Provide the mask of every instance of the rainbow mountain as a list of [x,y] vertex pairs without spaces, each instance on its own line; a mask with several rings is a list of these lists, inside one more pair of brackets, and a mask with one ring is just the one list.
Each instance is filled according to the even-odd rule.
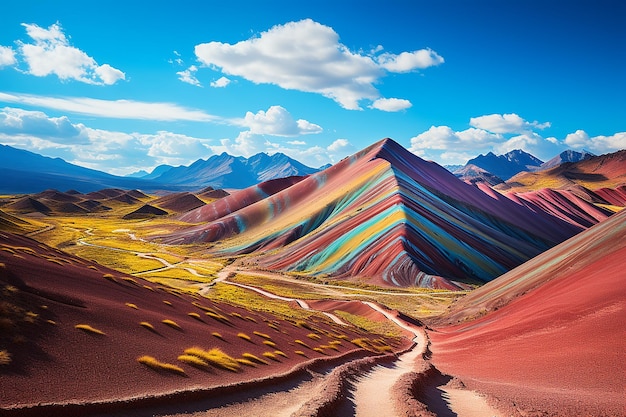
[[[259,267],[338,278],[362,280],[380,285],[455,288],[487,282],[605,218],[610,214],[570,194],[545,199],[542,195],[514,199],[467,184],[436,163],[423,160],[390,139],[384,139],[322,171],[306,177],[294,177],[266,182],[234,193],[229,196],[180,216],[190,226],[158,239],[169,244],[208,243],[210,252],[225,256],[249,254],[248,260]],[[568,217],[567,210],[576,214]]]

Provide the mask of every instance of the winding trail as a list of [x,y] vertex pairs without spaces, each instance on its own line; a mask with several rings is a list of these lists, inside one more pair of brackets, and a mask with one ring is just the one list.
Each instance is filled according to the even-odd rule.
[[[325,388],[324,382],[332,369],[318,373],[310,371],[303,377],[295,378],[268,388],[260,388],[225,396],[218,400],[172,405],[168,414],[163,414],[163,410],[158,414],[174,417],[240,417],[244,415],[263,417],[296,417],[301,406],[312,399],[323,395]],[[370,308],[384,315],[386,319],[413,335],[414,345],[390,364],[378,365],[352,379],[348,395],[352,404],[351,415],[358,417],[399,417],[393,402],[392,388],[402,376],[415,370],[418,361],[422,361],[429,343],[424,329],[401,319],[394,313],[373,302],[359,301]],[[426,390],[422,399],[433,413],[441,417],[503,417],[500,413],[491,407],[478,393],[446,384],[447,378],[445,382],[434,381]],[[229,276],[241,270],[230,264],[219,271],[215,280],[209,283],[199,285],[198,295],[206,295],[216,283],[220,282],[254,291],[266,297],[296,303],[303,309],[313,310],[305,300],[281,296],[253,286],[228,281]],[[139,272],[133,275],[138,275],[180,267],[186,260],[173,264],[153,253],[145,253],[89,243],[82,238],[77,240],[77,244],[93,246],[116,251],[132,253],[142,258],[155,260],[163,264],[163,268]],[[292,279],[266,272],[245,270],[246,274],[288,281]],[[336,323],[347,326],[351,325],[331,313],[320,311]],[[345,287],[305,282],[310,285],[327,289],[334,287],[345,291]],[[398,295],[399,293],[358,289],[367,292]],[[193,275],[210,278],[200,274],[192,268],[183,268]],[[431,294],[403,293],[408,296],[422,296]],[[140,240],[133,233],[128,233],[131,239]],[[83,232],[93,237],[92,228]]]

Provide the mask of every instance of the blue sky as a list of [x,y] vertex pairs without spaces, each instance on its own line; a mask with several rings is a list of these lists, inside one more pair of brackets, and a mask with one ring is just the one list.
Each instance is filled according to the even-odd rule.
[[475,155],[491,151],[500,154],[519,147],[545,160],[565,149],[586,149],[599,154],[626,148],[626,3],[621,1],[484,1],[273,1],[206,2],[189,1],[112,1],[104,2],[24,0],[3,5],[0,26],[0,142],[120,175],[162,164],[182,165],[223,152],[247,157],[259,152],[283,152],[313,167],[334,162],[385,137],[391,137],[416,154],[443,164],[462,164]]

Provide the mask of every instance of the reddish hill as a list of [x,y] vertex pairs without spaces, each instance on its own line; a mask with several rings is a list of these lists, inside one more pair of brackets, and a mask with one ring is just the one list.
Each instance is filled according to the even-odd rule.
[[163,209],[177,213],[181,213],[189,211],[205,205],[205,203],[193,194],[186,192],[179,193],[173,193],[159,198],[151,202],[152,205],[155,205]]
[[625,409],[626,366],[624,360],[626,349],[626,274],[624,270],[626,255],[626,210],[568,240],[476,290],[457,302],[443,319],[449,322],[462,322],[448,327],[438,327],[429,333],[432,343],[433,361],[441,371],[460,377],[467,384],[528,412],[532,415],[568,416],[577,415],[612,416],[622,415]]
[[[494,278],[584,229],[581,221],[563,220],[567,213],[556,215],[550,211],[512,201],[503,196],[489,195],[461,181],[441,166],[421,159],[390,139],[385,139],[323,171],[287,184],[283,182],[271,192],[262,189],[277,183],[263,183],[182,215],[181,220],[198,224],[161,238],[170,244],[217,242],[212,250],[220,255],[257,254],[253,261],[264,267],[351,279],[361,279],[383,285],[458,288],[461,283],[482,283]],[[578,210],[571,216],[580,217]]]
[[[285,372],[310,359],[331,357],[354,351],[370,354],[349,341],[370,336],[355,328],[338,325],[320,315],[301,321],[209,300],[202,297],[188,295],[113,271],[20,236],[0,233],[0,360],[0,407],[2,415],[63,416],[98,412],[104,413],[132,398],[126,406],[138,406],[145,399],[187,390],[202,390],[237,382],[253,381],[261,377]],[[254,363],[235,362],[236,369],[229,371],[219,366],[195,367],[178,359],[185,350],[195,346],[205,349],[218,348],[235,359],[244,359],[244,354],[254,354],[259,360],[249,357]],[[137,358],[145,355],[179,367],[182,371],[155,370],[138,362]],[[315,340],[307,336],[312,332],[320,337]],[[305,341],[309,349],[295,341]]]

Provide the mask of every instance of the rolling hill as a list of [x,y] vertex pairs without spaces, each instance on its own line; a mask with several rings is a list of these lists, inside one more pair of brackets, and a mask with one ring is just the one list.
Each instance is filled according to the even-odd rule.
[[[220,255],[255,254],[251,262],[267,268],[347,279],[351,277],[389,286],[421,286],[439,288],[457,288],[465,283],[482,283],[489,281],[584,229],[584,225],[564,219],[568,213],[555,216],[538,205],[532,207],[496,194],[490,194],[461,181],[439,165],[421,159],[390,139],[384,139],[327,169],[289,184],[283,182],[269,193],[261,184],[180,216],[180,220],[196,224],[157,239],[172,244],[215,242],[212,251]],[[599,213],[600,220],[607,215]]]

